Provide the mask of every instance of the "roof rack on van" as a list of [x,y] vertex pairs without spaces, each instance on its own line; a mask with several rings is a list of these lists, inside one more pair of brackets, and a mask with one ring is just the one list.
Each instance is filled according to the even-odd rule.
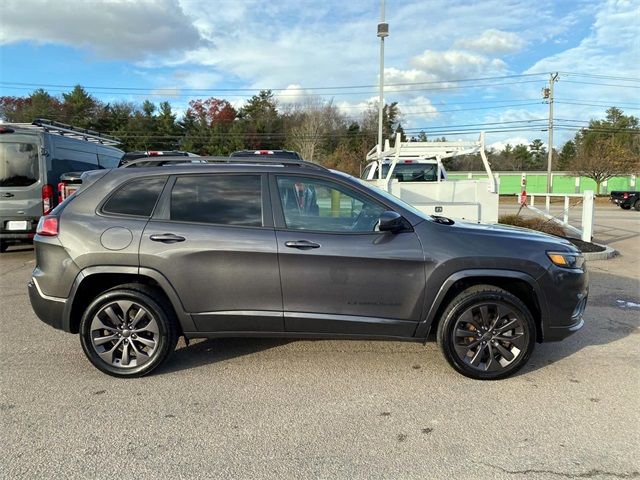
[[307,161],[285,158],[276,158],[269,158],[259,157],[255,158],[249,157],[188,157],[144,158],[126,163],[122,168],[126,168],[138,166],[160,166],[172,164],[194,164],[200,166],[204,164],[246,164],[269,165],[296,166],[324,170],[328,169],[321,165]]
[[121,144],[121,141],[116,137],[100,133],[92,130],[76,127],[62,123],[42,118],[35,118],[31,125],[42,127],[47,132],[59,134],[59,135],[105,145],[110,146],[115,146]]

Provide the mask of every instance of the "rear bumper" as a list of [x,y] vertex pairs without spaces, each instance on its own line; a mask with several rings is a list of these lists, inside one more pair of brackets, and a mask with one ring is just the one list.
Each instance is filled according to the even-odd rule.
[[[0,239],[5,243],[14,243],[31,242],[35,234],[39,218],[40,217],[2,217],[0,220]],[[23,230],[7,230],[8,222],[13,221],[24,221],[27,220],[27,229]]]
[[36,280],[32,279],[28,285],[28,289],[31,306],[40,320],[49,325],[57,329],[63,329],[63,318],[67,300],[61,298],[44,295],[39,288]]

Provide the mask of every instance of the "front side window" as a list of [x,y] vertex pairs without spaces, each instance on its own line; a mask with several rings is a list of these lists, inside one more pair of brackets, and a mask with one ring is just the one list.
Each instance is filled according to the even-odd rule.
[[244,226],[259,227],[263,226],[262,215],[261,177],[257,175],[202,175],[178,177],[171,193],[170,220],[236,226]]
[[102,209],[103,213],[111,214],[128,215],[148,217],[152,214],[154,207],[166,181],[166,177],[140,178],[139,179],[128,182],[113,194],[105,204]]
[[39,169],[38,148],[35,143],[19,142],[6,142],[4,141],[0,143],[0,187],[22,187],[29,186],[37,182],[39,178]]
[[278,189],[287,229],[320,231],[329,232],[354,232],[359,233],[376,231],[377,226],[380,216],[387,208],[351,189],[330,181],[310,178],[281,176],[277,178]]

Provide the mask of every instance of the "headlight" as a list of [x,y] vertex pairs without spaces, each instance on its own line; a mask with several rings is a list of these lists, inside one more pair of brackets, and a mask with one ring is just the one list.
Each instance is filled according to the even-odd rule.
[[549,258],[555,265],[566,268],[581,268],[584,263],[584,256],[580,254],[576,253],[562,252],[547,252],[547,255]]

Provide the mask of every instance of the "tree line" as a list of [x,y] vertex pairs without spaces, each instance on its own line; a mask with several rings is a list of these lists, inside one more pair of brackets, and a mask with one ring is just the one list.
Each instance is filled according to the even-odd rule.
[[[24,97],[0,96],[0,118],[7,122],[30,122],[37,116],[113,135],[121,139],[124,151],[149,150],[182,150],[204,155],[227,155],[235,150],[248,149],[289,149],[297,151],[306,159],[358,175],[364,165],[366,153],[377,144],[378,105],[372,102],[357,119],[349,118],[331,101],[312,98],[298,104],[279,104],[271,90],[262,90],[237,109],[227,100],[215,98],[192,100],[186,110],[178,117],[168,102],[154,103],[148,100],[138,103],[122,101],[107,103],[100,101],[79,85],[58,97],[39,89]],[[608,110],[605,119],[593,120],[559,151],[553,150],[553,170],[569,170],[593,178],[598,184],[616,174],[637,173],[640,149],[638,118],[625,115],[620,109],[613,107]],[[506,145],[502,150],[487,149],[487,155],[494,170],[533,171],[546,169],[547,151],[542,139],[535,139],[529,144]],[[383,106],[383,136],[390,139],[397,135],[405,141],[446,141],[445,137],[429,138],[424,131],[408,138],[401,124],[402,114],[397,101]],[[479,155],[468,155],[446,161],[446,167],[451,170],[478,170],[482,168]]]

